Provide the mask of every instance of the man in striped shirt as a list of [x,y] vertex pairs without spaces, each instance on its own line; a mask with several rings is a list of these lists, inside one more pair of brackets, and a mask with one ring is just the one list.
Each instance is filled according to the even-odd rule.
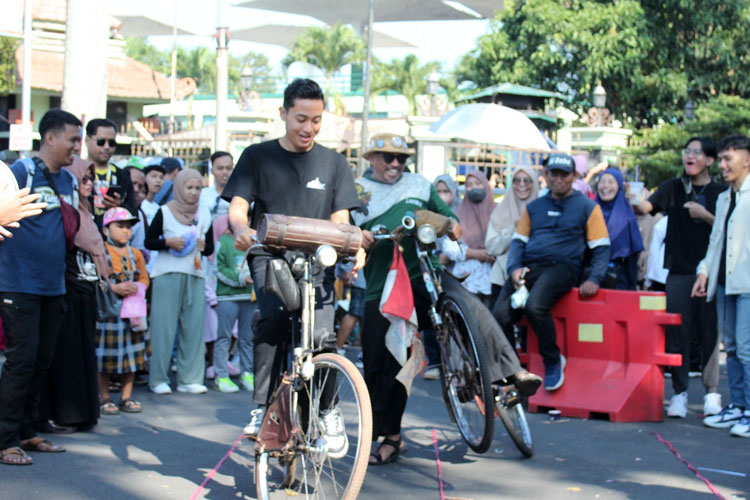
[[[610,243],[605,221],[599,206],[571,187],[575,178],[575,163],[569,155],[554,154],[548,158],[545,168],[545,175],[549,189],[547,194],[528,204],[517,225],[509,251],[507,269],[509,276],[493,309],[493,313],[507,335],[512,337],[513,325],[525,314],[538,338],[539,350],[545,365],[544,389],[551,391],[559,389],[564,381],[565,359],[556,343],[556,330],[550,310],[559,299],[581,281],[584,253],[587,247],[591,250],[591,269],[578,290],[582,296],[595,295],[608,265]],[[528,289],[528,297],[523,307],[512,308],[510,296],[523,285]]]

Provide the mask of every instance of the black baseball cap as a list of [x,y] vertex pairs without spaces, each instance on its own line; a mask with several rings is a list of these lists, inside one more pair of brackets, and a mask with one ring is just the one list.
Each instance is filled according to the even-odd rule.
[[558,170],[570,173],[571,172],[575,171],[575,163],[572,157],[568,155],[564,154],[552,154],[547,158],[545,165],[546,170]]
[[161,165],[167,173],[172,172],[175,170],[181,170],[183,166],[181,162],[176,158],[172,158],[168,157],[161,160]]

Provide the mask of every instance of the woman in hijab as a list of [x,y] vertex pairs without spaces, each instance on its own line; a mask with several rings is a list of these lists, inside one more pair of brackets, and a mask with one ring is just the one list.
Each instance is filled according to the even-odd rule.
[[503,200],[492,213],[485,241],[487,252],[496,258],[491,270],[490,277],[494,295],[498,294],[507,278],[506,266],[509,248],[517,224],[527,204],[539,196],[539,184],[537,180],[537,174],[532,166],[518,166],[513,173],[511,184],[511,189],[507,190]]
[[196,394],[208,391],[203,383],[205,372],[204,316],[205,312],[205,277],[201,256],[210,256],[213,252],[214,243],[211,214],[207,207],[200,207],[199,198],[203,184],[201,175],[194,169],[185,169],[178,174],[174,182],[174,198],[159,209],[150,225],[146,236],[145,245],[148,250],[158,250],[151,274],[153,284],[150,322],[151,328],[152,356],[150,364],[149,383],[151,390],[157,394],[168,394],[172,392],[168,375],[175,335],[179,325],[179,338],[177,356],[177,391]]
[[80,228],[75,238],[75,247],[66,254],[66,291],[65,300],[67,308],[49,374],[47,389],[42,391],[39,409],[42,430],[49,432],[72,432],[76,430],[87,430],[96,425],[99,414],[99,394],[97,382],[97,363],[95,351],[96,320],[97,316],[96,287],[101,277],[106,276],[107,263],[102,235],[95,223],[89,201],[94,183],[95,176],[93,163],[76,157],[72,165],[67,168],[78,180]]
[[610,240],[610,261],[608,275],[601,287],[627,290],[636,290],[638,274],[638,257],[644,247],[635,214],[625,195],[624,177],[618,169],[610,167],[602,173],[597,184],[597,192],[596,201],[601,207],[606,223]]
[[456,257],[453,272],[456,276],[468,275],[463,283],[464,287],[479,298],[489,307],[490,305],[492,289],[490,279],[490,273],[495,257],[489,254],[485,247],[485,239],[491,215],[496,205],[487,179],[481,171],[473,171],[467,175],[465,186],[465,195],[458,208],[456,213],[463,229],[463,234],[461,238],[461,253]]

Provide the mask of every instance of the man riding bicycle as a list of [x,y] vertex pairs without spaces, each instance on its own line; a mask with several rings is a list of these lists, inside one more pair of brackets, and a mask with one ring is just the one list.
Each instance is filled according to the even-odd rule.
[[[263,214],[271,213],[328,220],[337,223],[349,223],[349,210],[359,205],[349,165],[344,156],[313,142],[322,125],[324,96],[319,86],[310,79],[296,79],[285,89],[283,106],[280,110],[281,119],[285,122],[286,134],[279,139],[252,145],[243,152],[222,194],[223,198],[230,201],[229,222],[236,237],[235,246],[245,252],[253,243],[253,237]],[[245,428],[245,434],[252,439],[257,435],[270,397],[269,391],[278,385],[284,354],[282,347],[290,332],[290,316],[276,295],[265,291],[266,269],[270,256],[250,257],[250,267],[255,289],[259,313],[254,340],[254,401],[258,406],[251,414],[251,421]],[[335,349],[334,314],[334,277],[332,268],[315,277],[316,303],[314,342],[317,349]],[[346,445],[346,436],[335,408],[330,410],[330,415],[324,417],[326,441],[335,454]],[[361,251],[356,268],[360,268],[365,258]]]
[[[363,244],[369,253],[365,274],[367,285],[361,338],[365,376],[372,403],[373,415],[373,437],[385,436],[376,451],[371,454],[370,465],[387,464],[398,459],[403,449],[401,434],[401,420],[406,406],[407,394],[406,387],[395,378],[402,367],[386,345],[386,335],[391,323],[380,312],[381,298],[392,263],[394,251],[392,244],[380,241],[376,246],[370,230],[382,224],[391,232],[400,225],[404,215],[421,210],[427,210],[452,219],[447,235],[455,240],[461,237],[461,229],[456,216],[440,197],[432,184],[420,174],[404,173],[404,165],[414,150],[409,148],[404,138],[393,134],[379,134],[372,137],[365,156],[373,167],[373,172],[356,181],[361,207],[351,213],[353,221],[363,229]],[[497,378],[508,379],[517,386],[524,397],[533,394],[542,382],[540,378],[527,372],[520,367],[516,356],[502,334],[497,334],[492,344],[496,350],[490,356],[497,369],[492,373],[503,373]],[[430,307],[430,298],[423,280],[413,238],[405,238],[401,242],[405,264],[408,271],[420,330],[432,327],[427,313]],[[487,311],[483,317],[494,321]],[[450,277],[443,275],[444,281],[450,281]],[[436,257],[433,265],[440,267]],[[483,328],[486,335],[490,328]]]

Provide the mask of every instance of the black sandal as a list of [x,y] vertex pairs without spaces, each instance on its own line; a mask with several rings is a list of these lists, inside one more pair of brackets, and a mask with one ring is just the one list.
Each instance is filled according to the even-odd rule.
[[[402,446],[403,440],[399,439],[396,441],[386,438],[385,437],[378,447],[376,451],[371,453],[370,456],[376,460],[375,462],[367,462],[371,465],[383,465],[391,463],[399,459],[402,454],[406,453],[407,449]],[[384,460],[378,452],[383,445],[388,445],[394,448],[394,451],[386,458]]]

